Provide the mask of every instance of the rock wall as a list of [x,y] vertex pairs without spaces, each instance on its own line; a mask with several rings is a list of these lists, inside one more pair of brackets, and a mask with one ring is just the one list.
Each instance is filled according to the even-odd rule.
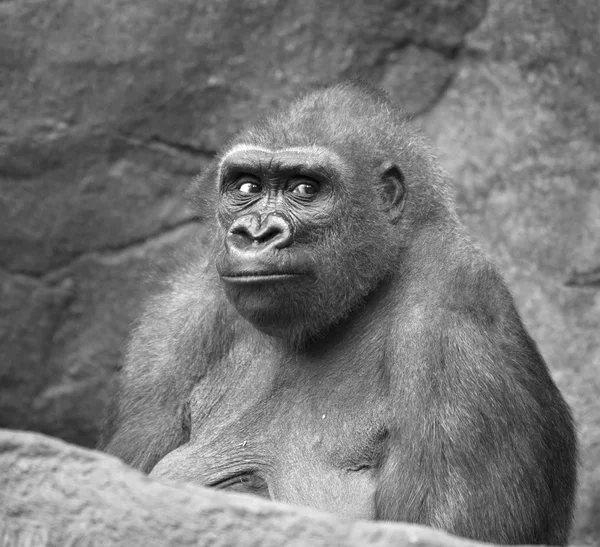
[[420,121],[455,180],[461,216],[503,270],[525,320],[576,415],[582,446],[580,499],[574,541],[591,545],[600,540],[600,233],[600,4],[587,0],[540,2],[529,0],[410,0],[297,2],[214,0],[91,0],[80,3],[61,0],[0,1],[0,426],[43,432],[92,447],[127,333],[148,287],[148,272],[167,262],[173,251],[202,237],[202,227],[185,208],[183,192],[189,180],[238,127],[313,84],[357,75],[384,87]]

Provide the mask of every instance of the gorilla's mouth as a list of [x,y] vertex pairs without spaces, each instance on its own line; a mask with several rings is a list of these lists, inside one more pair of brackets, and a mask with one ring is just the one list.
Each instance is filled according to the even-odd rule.
[[241,285],[246,284],[260,284],[275,283],[293,280],[296,280],[307,274],[293,272],[285,273],[251,272],[244,272],[239,274],[229,275],[222,275],[221,278],[228,283]]

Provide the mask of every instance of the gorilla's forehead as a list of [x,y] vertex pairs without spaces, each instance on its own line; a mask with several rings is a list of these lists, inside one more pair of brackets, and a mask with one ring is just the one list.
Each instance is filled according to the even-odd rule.
[[327,167],[343,176],[346,169],[345,163],[339,155],[330,149],[316,145],[287,147],[281,148],[269,148],[261,146],[246,144],[236,144],[222,156],[219,165],[219,176],[224,166],[254,166],[260,164],[265,165],[274,164],[280,167],[294,167],[300,165],[308,167]]

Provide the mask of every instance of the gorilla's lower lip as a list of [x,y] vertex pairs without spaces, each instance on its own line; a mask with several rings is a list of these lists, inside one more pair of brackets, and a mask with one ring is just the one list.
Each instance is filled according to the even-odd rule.
[[245,274],[229,275],[222,276],[223,280],[229,283],[236,284],[269,283],[279,282],[297,279],[305,274],[297,273],[243,273]]

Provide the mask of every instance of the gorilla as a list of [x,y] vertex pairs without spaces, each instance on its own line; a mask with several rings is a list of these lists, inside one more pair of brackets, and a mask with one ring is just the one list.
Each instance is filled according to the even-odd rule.
[[197,246],[150,300],[134,332],[107,417],[100,448],[153,475],[257,495],[350,517],[423,523],[462,536],[490,542],[564,545],[568,541],[576,489],[577,443],[572,416],[531,337],[524,328],[507,287],[490,261],[470,240],[456,214],[450,186],[425,143],[402,111],[382,91],[351,81],[313,91],[238,133],[192,186],[189,197],[196,214],[207,217],[211,245]]

